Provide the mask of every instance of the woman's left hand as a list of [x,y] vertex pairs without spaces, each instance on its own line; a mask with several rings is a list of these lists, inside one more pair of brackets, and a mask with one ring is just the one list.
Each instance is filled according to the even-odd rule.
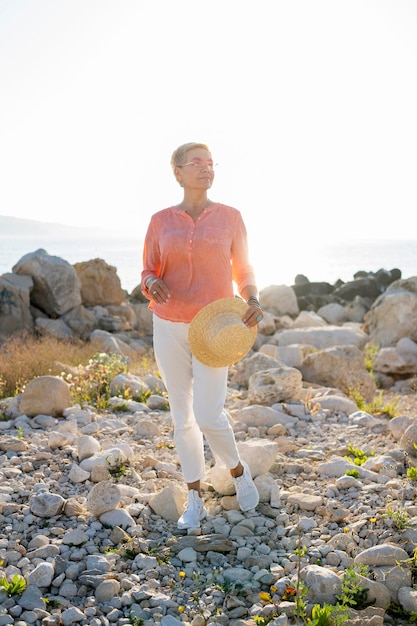
[[257,325],[263,318],[263,314],[261,308],[258,306],[253,304],[249,306],[247,311],[242,319],[243,322],[246,326],[251,327]]

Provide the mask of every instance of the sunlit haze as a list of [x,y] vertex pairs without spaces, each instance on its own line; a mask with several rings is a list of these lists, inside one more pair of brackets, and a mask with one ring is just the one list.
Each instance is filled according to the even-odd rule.
[[179,144],[190,141],[206,141],[219,165],[210,197],[239,208],[247,224],[254,263],[263,264],[281,247],[313,245],[329,238],[413,238],[417,201],[417,36],[417,2],[413,0],[229,0],[116,0],[0,0],[0,214],[73,225],[96,226],[143,237],[151,213],[181,200],[181,192],[170,170],[170,154]]

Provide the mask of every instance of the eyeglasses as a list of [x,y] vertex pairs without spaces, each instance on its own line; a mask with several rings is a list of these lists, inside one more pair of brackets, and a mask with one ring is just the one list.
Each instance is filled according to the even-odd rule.
[[217,167],[218,163],[213,164],[211,161],[199,161],[195,160],[182,165],[180,165],[176,166],[181,168],[187,166],[191,166],[195,169],[204,170],[202,169],[207,169],[211,171],[212,171]]

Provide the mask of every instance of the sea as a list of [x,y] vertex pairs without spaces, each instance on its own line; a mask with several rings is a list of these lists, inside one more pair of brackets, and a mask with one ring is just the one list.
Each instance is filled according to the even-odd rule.
[[[390,270],[396,268],[400,270],[403,278],[417,276],[417,239],[400,239],[348,240],[328,241],[321,243],[294,240],[282,242],[273,250],[260,246],[252,246],[251,261],[254,267],[259,289],[272,285],[294,285],[296,275],[302,274],[312,282],[323,281],[333,284],[339,280],[346,282],[352,280],[358,271],[375,272],[381,269]],[[99,258],[116,268],[123,289],[130,293],[140,282],[140,276],[142,269],[142,253],[143,241],[138,238],[128,238],[117,235],[113,237],[86,238],[41,236],[11,237],[0,237],[0,275],[11,272],[14,265],[25,255],[43,248],[47,253],[61,258],[72,264]]]

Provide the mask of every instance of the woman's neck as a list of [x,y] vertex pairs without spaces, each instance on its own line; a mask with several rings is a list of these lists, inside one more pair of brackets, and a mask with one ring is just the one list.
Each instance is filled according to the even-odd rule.
[[209,206],[210,206],[214,203],[209,200],[206,193],[202,194],[185,194],[182,202],[178,205],[178,209],[186,211],[191,217],[195,218],[199,216],[202,211]]

